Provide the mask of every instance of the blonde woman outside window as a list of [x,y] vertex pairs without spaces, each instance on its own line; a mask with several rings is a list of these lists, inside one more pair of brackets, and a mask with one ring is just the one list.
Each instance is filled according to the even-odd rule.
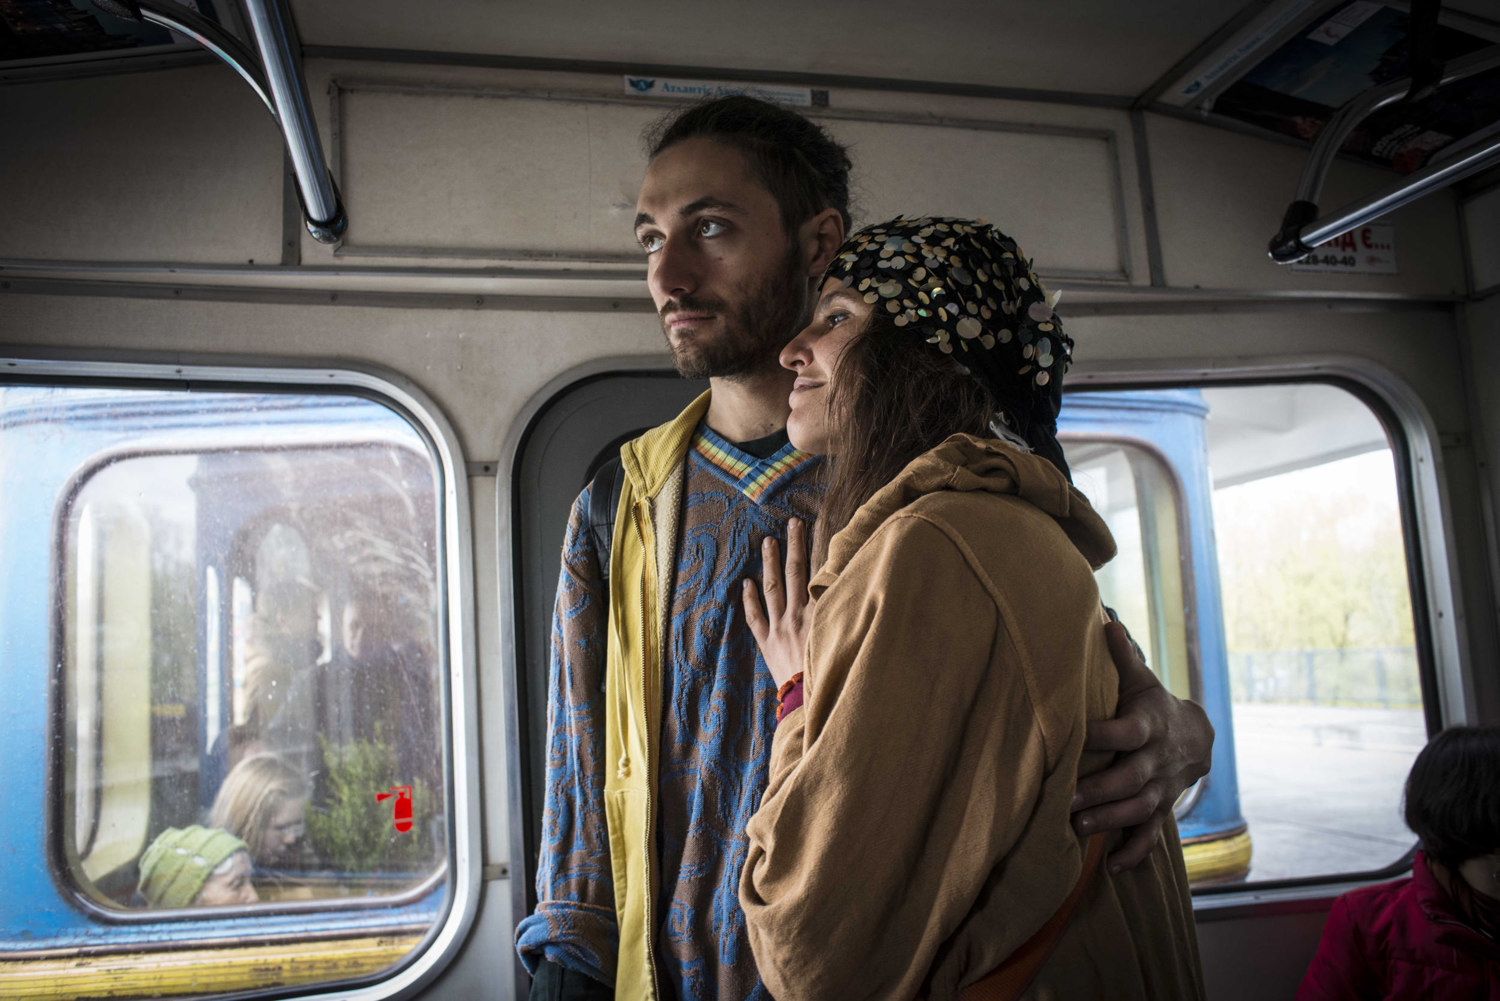
[[309,786],[302,774],[274,754],[262,753],[245,758],[230,771],[216,797],[210,812],[210,825],[227,831],[244,841],[255,864],[257,876],[297,867],[305,825],[305,813],[310,792]]

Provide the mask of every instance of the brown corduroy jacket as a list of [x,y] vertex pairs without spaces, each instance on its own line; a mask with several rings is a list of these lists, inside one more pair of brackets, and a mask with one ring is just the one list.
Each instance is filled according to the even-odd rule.
[[[1114,556],[1114,543],[1102,520],[1049,462],[994,440],[957,435],[918,459],[864,505],[835,537],[810,589],[817,601],[805,664],[805,705],[787,715],[774,739],[769,788],[748,827],[749,847],[739,889],[758,969],[776,999],[949,998],[993,969],[1052,915],[1079,877],[1083,847],[1069,825],[1076,778],[1107,765],[1106,755],[1083,752],[1085,721],[1113,716],[1119,681],[1108,652],[1092,570]],[[1204,996],[1192,912],[1176,831],[1170,824],[1147,861],[1114,877],[1101,868],[1027,997],[1174,1001]]]

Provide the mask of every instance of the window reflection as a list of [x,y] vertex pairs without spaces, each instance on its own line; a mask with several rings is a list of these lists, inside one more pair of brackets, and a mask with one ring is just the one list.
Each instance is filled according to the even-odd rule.
[[[267,427],[257,405],[212,404],[204,416],[201,446],[105,457],[80,477],[65,511],[62,603],[68,746],[64,752],[65,856],[82,891],[106,906],[142,908],[396,894],[421,885],[442,867],[446,849],[437,577],[437,500],[432,462],[423,443],[401,419],[373,403],[305,398],[305,415],[287,398],[229,397],[274,402],[281,420]],[[257,429],[242,447],[223,447],[237,420]],[[162,888],[202,874],[192,893]]]
[[263,876],[305,867],[303,835],[311,788],[303,774],[275,754],[261,753],[243,759],[231,770],[217,794],[210,812],[210,824],[234,835],[244,842],[258,874]]
[[139,883],[134,903],[138,906],[169,908],[200,906],[224,906],[255,903],[259,898],[252,881],[252,862],[244,842],[223,830],[193,825],[183,829],[169,828],[156,838],[141,858]]

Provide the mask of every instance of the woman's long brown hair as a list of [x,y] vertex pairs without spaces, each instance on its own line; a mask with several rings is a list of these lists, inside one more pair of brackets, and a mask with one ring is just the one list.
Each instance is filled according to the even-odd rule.
[[830,451],[828,488],[819,517],[814,563],[821,563],[830,537],[847,524],[856,510],[911,462],[956,432],[987,436],[996,405],[991,393],[961,369],[954,357],[942,354],[910,331],[897,328],[889,317],[879,313],[870,315],[865,330],[851,340],[837,362],[829,413]]

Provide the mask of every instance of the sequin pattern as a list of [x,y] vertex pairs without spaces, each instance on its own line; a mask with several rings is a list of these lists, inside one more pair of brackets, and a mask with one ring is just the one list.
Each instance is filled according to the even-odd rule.
[[913,331],[988,385],[1002,403],[1002,417],[1020,416],[1023,409],[1009,402],[1024,394],[1053,396],[1070,361],[1072,345],[1053,309],[1057,298],[1049,295],[1016,242],[981,220],[930,217],[898,218],[863,229],[850,236],[825,273],[861,294],[865,302],[890,315],[895,326]]

